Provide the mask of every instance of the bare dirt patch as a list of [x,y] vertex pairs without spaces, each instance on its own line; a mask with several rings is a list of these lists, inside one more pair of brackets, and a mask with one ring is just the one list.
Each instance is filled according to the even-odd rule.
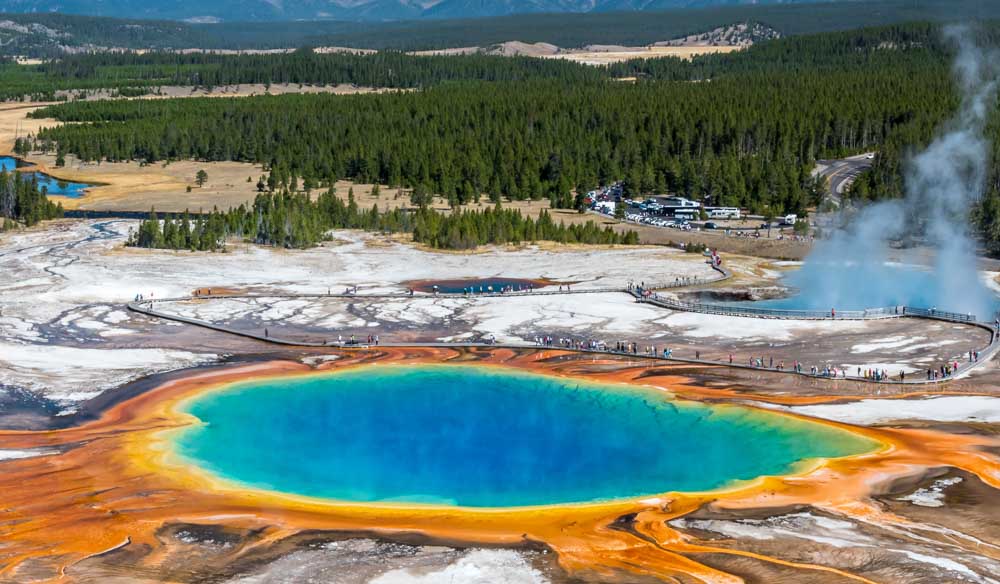
[[[325,94],[346,95],[405,91],[401,89],[394,89],[363,87],[350,84],[326,85],[286,84],[236,84],[209,88],[189,86],[166,86],[154,88],[152,93],[139,97],[122,99],[163,99],[193,97],[249,97],[267,95],[306,94]],[[86,101],[109,99],[119,99],[113,90],[101,89],[88,92],[82,99]],[[76,90],[65,90],[56,92],[57,97],[63,97],[73,100],[80,92]]]

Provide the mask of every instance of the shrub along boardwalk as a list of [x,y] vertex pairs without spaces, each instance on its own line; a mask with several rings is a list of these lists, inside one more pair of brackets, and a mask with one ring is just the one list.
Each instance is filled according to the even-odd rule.
[[[891,318],[914,318],[946,321],[982,328],[990,332],[990,343],[979,352],[979,359],[961,368],[955,374],[937,379],[887,379],[879,381],[849,375],[833,376],[765,367],[752,367],[748,365],[617,350],[558,345],[546,348],[564,351],[612,355],[622,355],[654,361],[686,363],[755,370],[820,379],[901,385],[917,385],[946,383],[989,361],[1000,348],[1000,338],[993,326],[978,321],[965,315],[935,312],[905,307],[838,313],[834,316],[838,320],[873,320]],[[414,293],[364,294],[233,294],[203,295],[155,300],[138,300],[128,304],[127,309],[148,316],[192,325],[277,345],[315,348],[368,349],[372,344],[360,342],[308,341],[287,339],[271,335],[267,330],[242,330],[220,324],[157,310],[156,305],[196,300],[273,298],[282,299],[317,299],[335,298],[376,302],[390,299],[435,297],[440,295]],[[465,298],[506,298],[619,292],[631,295],[636,301],[671,309],[729,315],[735,317],[800,319],[804,316],[797,311],[767,311],[766,316],[737,309],[726,312],[727,307],[667,301],[642,288],[630,286],[626,288],[593,288],[570,290],[536,290],[517,292],[463,295],[443,295]],[[379,342],[377,346],[400,347],[502,348],[518,349],[535,348],[535,344],[526,343],[464,342],[416,343],[385,343]],[[721,281],[732,276],[728,270],[716,266],[721,276],[714,279],[679,279],[668,285],[657,285],[655,289],[675,288]],[[823,317],[812,315],[805,318],[817,319]]]

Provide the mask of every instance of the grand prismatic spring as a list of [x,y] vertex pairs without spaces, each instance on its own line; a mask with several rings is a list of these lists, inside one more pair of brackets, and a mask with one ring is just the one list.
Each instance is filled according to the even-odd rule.
[[[929,430],[856,427],[726,403],[737,396],[727,387],[708,388],[688,376],[689,369],[551,350],[469,350],[414,347],[332,352],[316,366],[294,361],[273,361],[195,371],[167,377],[157,386],[109,408],[97,419],[72,428],[45,432],[0,432],[4,448],[44,449],[47,455],[8,461],[0,481],[7,511],[5,562],[0,581],[90,579],[120,562],[153,570],[167,562],[186,566],[190,550],[164,534],[209,528],[249,540],[226,563],[294,545],[318,534],[376,534],[381,539],[553,550],[567,574],[600,574],[605,581],[632,581],[629,575],[711,582],[741,581],[700,558],[728,555],[782,565],[783,560],[691,538],[671,525],[701,510],[788,509],[810,505],[848,517],[907,525],[865,502],[875,484],[945,464],[995,484],[998,462],[982,450],[990,440]],[[803,560],[795,568],[869,583],[847,572]]]
[[474,507],[503,507],[587,502],[652,495],[668,491],[706,491],[765,475],[784,474],[811,460],[858,454],[876,449],[876,442],[849,432],[747,408],[678,402],[655,390],[530,374],[511,369],[470,366],[396,366],[372,366],[333,373],[235,384],[190,401],[184,409],[202,422],[179,433],[176,449],[182,457],[233,480],[261,488],[344,501],[433,503]]

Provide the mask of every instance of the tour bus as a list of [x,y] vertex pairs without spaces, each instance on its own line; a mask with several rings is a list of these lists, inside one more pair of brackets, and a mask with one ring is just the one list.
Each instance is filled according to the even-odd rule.
[[670,208],[700,208],[701,204],[683,197],[675,196],[670,196],[668,197],[659,197],[657,202],[658,202],[665,207]]
[[708,216],[712,219],[741,219],[741,212],[739,208],[731,207],[720,207],[708,209]]

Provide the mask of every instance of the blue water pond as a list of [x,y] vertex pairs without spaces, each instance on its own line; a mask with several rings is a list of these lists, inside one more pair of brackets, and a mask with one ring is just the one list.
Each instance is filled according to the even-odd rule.
[[493,293],[504,291],[523,291],[543,287],[546,283],[527,279],[494,277],[490,278],[479,278],[444,280],[423,281],[413,286],[416,290],[424,292],[438,292],[444,294],[459,294],[470,293],[474,294]]
[[[83,183],[79,183],[60,180],[43,173],[37,172],[27,172],[23,174],[25,178],[35,178],[38,182],[40,188],[45,190],[48,195],[65,197],[70,198],[78,198],[84,196],[84,190],[94,185]],[[10,157],[0,157],[0,169],[10,172],[17,168],[17,159]]]
[[529,506],[618,499],[675,491],[703,491],[758,477],[788,473],[808,459],[844,456],[873,450],[877,445],[865,437],[827,426],[736,406],[712,406],[676,401],[656,390],[535,374],[506,368],[466,365],[375,365],[338,372],[238,383],[190,400],[182,407],[202,421],[175,435],[175,451],[181,458],[221,477],[243,485],[294,494],[353,502],[401,502],[483,507]]

